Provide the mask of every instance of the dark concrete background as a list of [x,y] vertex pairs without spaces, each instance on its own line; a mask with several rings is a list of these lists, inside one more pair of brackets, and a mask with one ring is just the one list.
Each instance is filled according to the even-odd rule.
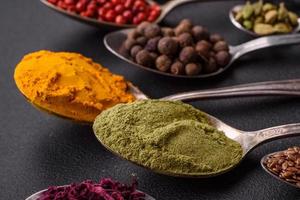
[[[265,200],[295,200],[300,199],[300,191],[275,180],[263,171],[259,163],[261,157],[268,153],[286,148],[293,145],[300,145],[299,137],[279,140],[262,145],[247,156],[240,166],[230,173],[212,179],[185,179],[168,177],[155,174],[120,159],[108,152],[98,143],[93,134],[91,127],[77,124],[42,113],[31,106],[18,91],[14,83],[13,74],[15,66],[20,60],[24,54],[42,49],[79,52],[101,63],[115,73],[121,74],[138,86],[148,95],[155,98],[189,90],[212,88],[252,82],[300,78],[299,51],[299,45],[280,48],[267,49],[244,56],[226,73],[213,79],[201,80],[189,80],[169,78],[141,70],[121,61],[106,50],[102,41],[105,31],[70,20],[46,8],[37,0],[8,0],[0,2],[0,133],[0,200],[23,199],[29,195],[50,185],[62,185],[81,180],[90,179],[96,180],[102,177],[111,177],[124,181],[130,181],[130,176],[133,172],[139,177],[140,189],[162,200]],[[221,119],[235,127],[244,130],[255,130],[283,124],[300,122],[300,103],[298,98],[270,97],[258,98],[243,98],[203,101],[192,103],[197,107]],[[179,7],[168,15],[164,23],[174,25],[181,19],[186,17],[192,19],[194,23],[205,25],[213,32],[220,32],[233,46],[252,39],[232,26],[228,18],[228,10],[239,1],[195,3]]]

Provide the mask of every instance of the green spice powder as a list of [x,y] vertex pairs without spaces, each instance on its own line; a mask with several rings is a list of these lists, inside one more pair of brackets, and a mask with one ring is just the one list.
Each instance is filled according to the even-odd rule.
[[211,126],[204,113],[187,104],[180,102],[156,100],[144,100],[126,104],[120,104],[101,113],[96,119],[93,128],[97,137],[102,143],[121,155],[125,158],[144,166],[165,174],[192,175],[208,175],[221,172],[235,165],[241,160],[243,151],[240,144],[226,137],[224,133]]

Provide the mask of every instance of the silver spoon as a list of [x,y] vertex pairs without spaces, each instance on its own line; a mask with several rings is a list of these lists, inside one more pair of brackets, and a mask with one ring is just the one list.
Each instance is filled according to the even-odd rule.
[[[57,12],[73,19],[92,25],[99,27],[103,27],[118,28],[126,28],[135,27],[138,25],[128,24],[118,24],[111,22],[102,21],[93,18],[85,17],[84,17],[73,12],[70,12],[56,6],[50,3],[46,0],[40,0],[43,4]],[[170,12],[176,7],[183,4],[195,1],[198,1],[196,0],[171,0],[173,1],[169,1],[162,5],[159,5],[161,9],[161,13],[160,15],[154,23],[158,23],[162,21],[169,12]],[[150,5],[156,3],[152,0],[148,0],[147,1]],[[201,0],[204,1],[206,0]]]
[[[275,81],[246,84],[215,89],[201,90],[181,93],[165,97],[160,99],[169,100],[192,101],[194,100],[207,99],[230,97],[257,96],[265,96],[274,95],[287,96],[291,96],[300,97],[300,79],[295,79],[293,80],[289,80]],[[128,82],[128,89],[131,94],[138,100],[149,99],[149,97],[145,94],[137,87],[132,84],[133,83]],[[45,112],[49,114],[81,123],[88,124],[93,123],[89,121],[77,121],[69,117],[63,116],[50,110],[43,108],[31,101],[25,97],[32,105],[41,111]]]
[[156,169],[152,169],[140,163],[126,159],[120,154],[112,149],[108,146],[97,136],[98,141],[107,149],[114,154],[137,165],[157,173],[169,176],[177,177],[196,178],[207,178],[217,176],[225,173],[233,169],[245,158],[248,153],[256,147],[266,142],[280,138],[288,137],[293,136],[300,136],[300,123],[290,124],[274,127],[257,131],[251,131],[251,132],[239,130],[230,126],[226,124],[220,120],[206,113],[205,113],[207,118],[210,122],[212,126],[223,132],[229,138],[237,142],[242,146],[243,152],[241,160],[236,165],[218,172],[205,175],[201,174],[197,175],[197,174],[188,175],[190,174],[183,174],[170,172],[162,171]]
[[[230,10],[229,15],[230,20],[235,27],[242,31],[255,37],[259,37],[262,36],[258,34],[253,31],[249,30],[244,27],[237,21],[236,21],[235,17],[235,13],[239,12],[243,7],[243,5],[237,5],[235,6]],[[290,33],[296,33],[300,31],[300,18],[298,18],[298,26],[294,28],[292,32]]]
[[169,73],[159,71],[153,68],[146,67],[138,64],[133,61],[126,55],[122,54],[122,46],[127,37],[128,33],[134,29],[124,29],[107,34],[104,38],[104,43],[107,49],[108,49],[115,55],[125,61],[135,66],[143,69],[148,71],[163,75],[172,77],[189,78],[205,78],[215,76],[222,73],[227,69],[240,57],[250,52],[265,48],[284,45],[299,44],[300,42],[300,34],[296,34],[275,36],[269,36],[263,37],[235,46],[230,46],[231,59],[227,66],[221,68],[217,71],[209,74],[204,74],[193,76],[180,75],[176,75]]
[[293,184],[281,178],[273,173],[269,170],[268,169],[265,165],[266,164],[264,164],[268,157],[273,156],[271,155],[276,154],[284,151],[277,151],[279,152],[275,152],[270,154],[265,155],[261,160],[261,165],[264,170],[273,177],[280,181],[281,181],[289,185],[297,188],[300,189],[300,187],[295,184]]
[[[33,194],[25,199],[26,200],[36,200],[40,197],[41,197],[43,192],[47,191],[47,189],[43,190],[42,190],[34,194]],[[154,200],[156,199],[151,196],[145,193],[146,197],[145,195],[145,200]],[[68,187],[66,186],[60,186],[63,187]]]

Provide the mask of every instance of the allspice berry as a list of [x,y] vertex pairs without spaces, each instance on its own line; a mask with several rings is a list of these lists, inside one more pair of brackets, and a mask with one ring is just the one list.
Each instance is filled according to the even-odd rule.
[[192,28],[192,26],[193,26],[191,21],[187,19],[184,19],[184,21],[183,19],[175,29],[174,32],[175,30],[175,35],[178,36],[183,33],[190,33]]
[[150,24],[152,23],[145,21],[143,22],[137,26],[136,30],[139,34],[144,35],[146,27],[149,27],[147,26],[152,25]]
[[217,42],[216,42],[213,48],[213,50],[217,52],[222,51],[228,51],[229,49],[229,48],[228,44],[224,41],[219,41]]
[[230,57],[231,57],[229,53],[226,51],[221,51],[219,52],[215,55],[215,56],[217,64],[221,66],[226,66],[230,61]]
[[154,60],[150,53],[146,50],[142,50],[138,52],[136,56],[136,62],[141,65],[148,67],[152,67],[154,62]]
[[175,61],[177,62],[174,62],[171,66],[170,70],[172,74],[177,75],[183,75],[185,72],[185,66],[179,61]]
[[216,43],[216,42],[224,40],[224,39],[221,35],[217,34],[211,34],[210,36],[210,40],[212,43]]
[[185,73],[188,75],[197,75],[201,72],[202,68],[203,67],[199,64],[193,63],[188,63],[185,67]]
[[145,28],[144,33],[145,37],[149,38],[147,39],[153,38],[160,35],[161,34],[161,30],[159,26],[156,24],[151,24]]
[[206,74],[212,73],[218,70],[217,62],[216,61],[214,57],[210,57],[207,63],[205,63],[205,66],[204,64],[203,69],[204,73],[208,73]]
[[130,51],[130,53],[131,57],[135,58],[138,52],[142,50],[143,49],[140,45],[136,45],[132,47]]
[[163,37],[163,38],[159,40],[158,45],[158,49],[161,54],[169,55],[173,55],[176,54],[178,47],[178,42],[173,39],[170,37]]
[[157,58],[155,64],[156,62],[156,68],[160,71],[165,72],[169,70],[171,66],[172,62],[172,61],[169,57],[165,55],[162,55]]
[[141,37],[136,38],[136,43],[142,46],[145,46],[147,42],[147,38],[143,36],[139,36]]
[[177,40],[179,43],[180,47],[192,46],[194,42],[192,35],[189,33],[183,33],[179,35],[177,39]]
[[133,39],[135,39],[139,37],[140,35],[140,34],[135,28],[134,30],[128,33],[128,38]]
[[169,36],[167,37],[171,37],[175,36],[174,30],[171,28],[165,27],[161,29],[162,35],[165,37]]
[[137,44],[136,40],[129,38],[124,42],[124,46],[126,50],[130,50],[133,46]]
[[157,49],[158,43],[161,38],[162,37],[159,36],[149,39],[145,47],[146,50],[153,52],[157,51]]
[[204,58],[208,58],[210,54],[211,44],[205,40],[202,40],[197,43],[195,48],[197,53],[203,58],[204,56]]
[[184,47],[181,51],[179,55],[179,60],[185,64],[187,63],[194,62],[196,60],[197,56],[197,54],[194,48],[190,46],[186,47]]
[[194,38],[196,41],[205,40],[209,39],[209,33],[207,29],[201,26],[197,26],[199,25],[195,26],[192,29],[192,34]]

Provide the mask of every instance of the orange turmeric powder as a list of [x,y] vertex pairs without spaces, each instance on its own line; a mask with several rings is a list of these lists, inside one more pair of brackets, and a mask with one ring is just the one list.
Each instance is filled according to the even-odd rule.
[[15,69],[14,78],[17,86],[22,93],[30,101],[37,106],[59,115],[79,121],[89,122],[93,122],[97,115],[102,111],[119,103],[125,103],[134,101],[134,96],[127,91],[127,84],[125,80],[122,76],[112,74],[109,70],[94,62],[90,59],[76,53],[58,52],[52,52],[44,50],[32,53],[25,56]]

